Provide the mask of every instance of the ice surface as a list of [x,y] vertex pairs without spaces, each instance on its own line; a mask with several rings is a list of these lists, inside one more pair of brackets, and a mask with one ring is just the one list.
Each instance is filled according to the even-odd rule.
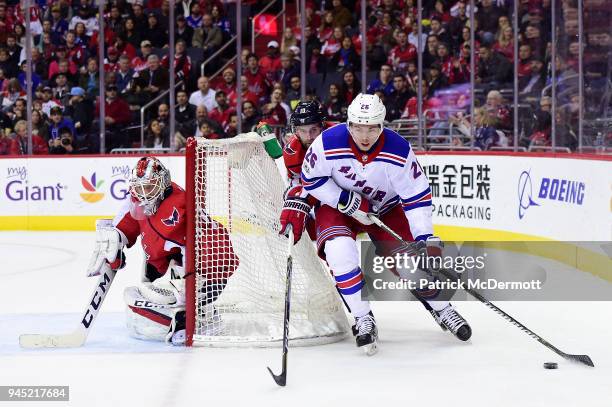
[[[214,406],[377,406],[518,406],[523,407],[612,406],[612,303],[596,302],[497,303],[502,308],[567,353],[589,354],[597,367],[591,368],[566,362],[477,302],[457,303],[457,307],[472,326],[474,333],[469,343],[462,343],[440,329],[418,303],[393,302],[372,304],[380,331],[380,352],[372,357],[364,356],[355,346],[352,338],[336,344],[290,350],[287,388],[278,388],[264,367],[269,366],[277,373],[280,369],[280,349],[186,349],[129,338],[124,329],[122,290],[139,280],[142,257],[137,249],[128,250],[128,265],[117,277],[85,346],[79,349],[22,351],[17,344],[20,333],[65,333],[75,328],[96,280],[85,278],[85,270],[93,244],[93,233],[62,232],[2,232],[0,236],[0,362],[0,385],[70,385],[70,403],[55,402],[50,405],[123,407]],[[541,364],[547,361],[559,362],[559,370],[544,370]],[[0,405],[41,406],[49,403],[4,403]]]

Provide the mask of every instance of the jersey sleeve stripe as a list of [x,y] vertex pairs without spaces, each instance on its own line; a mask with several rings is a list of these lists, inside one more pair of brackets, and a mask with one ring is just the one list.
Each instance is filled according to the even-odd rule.
[[429,194],[429,199],[431,199],[431,191],[430,186],[423,191],[422,192],[411,197],[410,198],[402,199],[402,203],[406,204],[410,204],[419,201],[424,197],[428,196]]
[[302,173],[301,177],[305,189],[308,190],[312,190],[320,187],[325,184],[328,180],[330,176],[314,177],[309,179]]
[[421,207],[431,206],[432,205],[432,201],[430,200],[427,200],[419,202],[409,205],[403,204],[403,210],[406,211],[407,211]]
[[401,167],[402,167],[406,164],[405,163],[404,161],[403,163],[398,161],[384,158],[380,158],[378,157],[373,160],[374,161],[383,162]]

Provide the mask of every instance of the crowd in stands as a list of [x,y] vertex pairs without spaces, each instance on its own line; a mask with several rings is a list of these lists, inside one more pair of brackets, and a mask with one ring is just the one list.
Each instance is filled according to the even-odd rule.
[[[362,45],[360,0],[306,0],[306,29],[302,36],[298,23],[287,27],[276,39],[267,42],[266,52],[255,53],[246,47],[241,54],[242,73],[232,63],[213,79],[201,74],[200,63],[217,52],[236,32],[229,2],[218,0],[176,0],[174,61],[168,60],[169,0],[114,0],[106,5],[104,33],[99,32],[97,8],[91,0],[36,0],[29,10],[32,35],[32,84],[26,83],[26,44],[24,11],[17,0],[0,0],[0,154],[23,154],[27,152],[26,99],[32,97],[32,135],[35,154],[93,153],[99,151],[99,111],[103,100],[106,151],[119,147],[140,146],[139,130],[132,134],[128,129],[140,127],[140,108],[169,90],[171,62],[176,72],[175,113],[175,134],[170,134],[168,97],[162,98],[146,112],[144,148],[182,147],[188,137],[226,138],[237,135],[239,120],[244,131],[250,131],[261,119],[280,127],[285,126],[299,98],[303,80],[300,76],[300,46],[306,46],[306,75],[337,79],[316,90],[307,82],[307,98],[317,98],[323,103],[329,121],[345,121],[348,104],[361,91],[363,79],[369,93],[378,93],[387,107],[387,121],[414,121],[418,115],[418,87],[421,91],[428,141],[486,149],[511,144],[513,131],[512,96],[503,91],[513,89],[514,41],[518,41],[518,83],[521,112],[521,146],[550,146],[552,121],[557,128],[557,144],[576,149],[577,120],[581,103],[577,96],[577,1],[561,0],[555,72],[558,81],[556,113],[551,111],[551,99],[541,94],[552,82],[550,0],[519,0],[519,32],[515,32],[512,25],[513,2],[509,0],[476,0],[474,42],[470,42],[469,0],[423,0],[422,48],[423,80],[419,80],[417,59],[419,51],[416,0],[367,0],[366,58],[369,78],[360,78]],[[473,45],[475,54],[474,82],[477,93],[475,112],[470,112],[470,57]],[[600,38],[601,52],[609,53],[612,43],[609,32],[594,31]],[[238,76],[241,84],[241,118],[236,114]],[[99,36],[104,37],[104,61],[98,61]],[[104,71],[105,94],[100,95],[100,63]],[[252,6],[251,16],[262,6],[259,1],[242,1]],[[609,66],[600,73],[607,79]],[[593,51],[591,58],[596,62],[599,54]]]

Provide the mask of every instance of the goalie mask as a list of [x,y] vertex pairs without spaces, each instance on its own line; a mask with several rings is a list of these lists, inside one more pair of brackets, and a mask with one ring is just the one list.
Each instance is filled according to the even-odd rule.
[[355,143],[363,150],[369,149],[378,139],[383,130],[386,113],[386,109],[380,98],[376,95],[365,94],[359,93],[348,107],[347,127]]
[[135,208],[137,213],[142,212],[146,217],[155,214],[161,202],[164,198],[168,190],[171,186],[171,180],[170,173],[166,167],[156,158],[152,157],[142,157],[139,161],[131,173],[129,181],[129,189],[133,202],[138,204]]

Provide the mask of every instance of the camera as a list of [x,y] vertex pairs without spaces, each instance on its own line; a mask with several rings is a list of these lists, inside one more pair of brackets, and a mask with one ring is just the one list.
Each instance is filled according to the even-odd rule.
[[61,144],[65,146],[69,145],[71,144],[71,140],[70,137],[62,137],[61,140]]

